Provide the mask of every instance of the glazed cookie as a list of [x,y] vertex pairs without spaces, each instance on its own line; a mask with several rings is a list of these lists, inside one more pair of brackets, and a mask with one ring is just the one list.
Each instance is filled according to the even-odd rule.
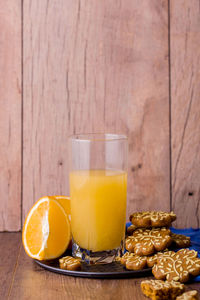
[[61,269],[76,271],[74,270],[80,270],[81,268],[81,264],[79,260],[74,258],[70,256],[65,256],[67,257],[61,257],[63,258],[59,259],[59,264]]
[[171,281],[171,282],[159,280],[145,280],[141,282],[141,289],[144,295],[145,295],[153,300],[164,300],[164,299],[168,300],[172,299],[176,299],[177,296],[181,294],[185,291],[185,289],[184,285],[178,282],[175,282]]
[[126,233],[127,231],[127,235],[132,235],[134,231],[137,227],[136,226],[132,224],[133,225],[131,225],[128,227]]
[[159,257],[163,257],[171,255],[172,251],[170,251],[167,249],[166,249],[162,252],[158,252],[155,254],[151,256],[147,256],[147,263],[148,267],[153,267],[155,263],[157,263],[158,256]]
[[159,252],[151,256],[141,256],[137,255],[134,253],[126,252],[123,256],[119,258],[118,256],[116,259],[116,261],[118,261],[126,267],[126,269],[133,270],[138,270],[143,269],[146,267],[153,267],[153,265],[157,262],[157,258],[160,256],[165,255],[169,255],[171,251],[166,251],[164,252]]
[[152,271],[153,274],[156,279],[162,279],[162,280],[166,279],[170,281],[174,280],[175,281],[186,282],[189,280],[189,276],[192,275],[192,276],[196,276],[200,274],[200,260],[197,256],[197,252],[194,250],[184,249],[178,250],[180,251],[170,253],[170,255],[163,257],[162,256],[157,258],[157,263],[153,266]]
[[184,236],[186,235],[176,234],[172,233],[171,235],[172,239],[172,242],[176,247],[181,248],[185,248],[190,246],[190,237]]
[[131,258],[135,256],[135,254],[133,253],[127,252],[121,257],[119,257],[121,258],[116,260],[120,261],[121,264],[126,265],[126,261]]
[[121,264],[121,261],[122,257],[120,256],[116,256],[115,259],[116,262],[120,262]]
[[198,300],[199,298],[198,296],[198,292],[196,290],[192,290],[187,292],[186,292],[176,298],[178,300]]
[[125,265],[126,269],[131,270],[139,270],[144,269],[147,265],[147,258],[144,256],[132,255],[134,256],[127,258],[129,259],[126,259]]
[[132,270],[139,270],[144,269],[147,265],[147,257],[145,256],[139,256],[133,253],[126,252],[121,258],[120,260],[121,264],[122,264],[127,268],[125,269]]
[[144,228],[155,227],[169,227],[174,220],[176,220],[176,215],[172,212],[152,211],[148,211],[144,212],[137,212],[130,215],[130,220],[132,223],[134,225],[139,228],[144,227]]
[[147,257],[145,256],[139,256],[133,253],[127,252],[119,259],[121,260],[117,259],[117,260],[127,268],[125,269],[134,270],[139,270],[144,269],[147,265]]
[[127,237],[125,242],[126,248],[129,252],[133,252],[136,254],[141,256],[150,255],[154,254],[156,252],[161,251],[165,249],[170,246],[172,241],[171,237],[171,233],[169,229],[168,229],[164,227],[162,228],[155,228],[151,229],[141,228],[137,229],[133,232],[132,236]]

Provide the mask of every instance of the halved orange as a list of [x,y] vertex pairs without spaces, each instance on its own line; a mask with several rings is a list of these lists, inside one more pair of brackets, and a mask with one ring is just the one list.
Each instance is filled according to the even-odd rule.
[[[59,202],[59,203],[64,209],[69,218],[69,219],[71,223],[71,205],[70,198],[69,196],[59,195],[53,195],[55,196],[50,196],[54,199]],[[72,250],[72,240],[71,240],[68,246],[68,249]]]
[[31,257],[40,260],[44,260],[53,259],[58,257],[63,254],[68,247],[71,240],[71,232],[69,218],[64,209],[59,202],[52,197],[47,196],[39,199],[33,206],[29,212],[27,216],[23,227],[22,238],[23,243],[26,253]]
[[51,197],[54,197],[52,198],[58,201],[59,203],[64,209],[70,220],[71,220],[71,209],[70,198],[69,196],[59,195],[55,195]]

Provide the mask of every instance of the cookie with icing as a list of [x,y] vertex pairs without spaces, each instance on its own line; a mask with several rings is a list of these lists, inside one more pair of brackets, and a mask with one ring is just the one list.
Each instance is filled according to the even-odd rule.
[[176,216],[173,212],[153,211],[146,211],[144,212],[136,212],[130,215],[130,220],[135,227],[140,228],[161,227],[169,227],[174,220],[176,220]]
[[79,260],[73,257],[69,256],[66,256],[59,259],[59,264],[61,269],[67,270],[71,270],[73,271],[77,270],[81,270],[81,264]]
[[199,293],[195,290],[191,290],[191,291],[186,292],[176,298],[176,300],[197,300],[199,299],[198,294]]
[[127,229],[126,231],[127,235],[132,235],[135,229],[136,231],[137,227],[134,225],[132,223]]
[[139,270],[144,269],[147,265],[147,258],[144,256],[133,255],[133,256],[126,259],[125,264],[126,269],[131,270]]
[[115,260],[119,262],[124,265],[127,269],[134,270],[138,270],[143,269],[146,267],[151,267],[151,269],[156,262],[157,262],[157,258],[164,255],[168,255],[172,252],[167,250],[163,252],[159,252],[153,255],[149,256],[141,256],[137,255],[134,253],[127,252],[121,257],[117,257]]
[[157,262],[158,257],[164,257],[169,255],[173,252],[171,251],[170,251],[167,249],[166,249],[162,252],[158,252],[155,254],[151,256],[147,256],[147,266],[149,267],[153,267]]
[[180,248],[184,248],[189,247],[191,243],[190,239],[191,238],[181,234],[176,234],[172,233],[171,235],[172,239],[172,244],[177,247]]
[[194,250],[184,249],[182,249],[176,252],[171,251],[172,253],[163,257],[162,256],[157,258],[157,263],[153,266],[152,271],[153,274],[156,279],[160,279],[163,280],[167,279],[169,281],[175,281],[186,282],[189,280],[190,276],[196,276],[200,274],[200,260],[197,256],[197,252]]
[[171,282],[159,280],[145,280],[141,282],[141,289],[144,295],[145,295],[153,300],[162,300],[166,299],[167,300],[172,299],[176,299],[177,296],[181,294],[185,291],[185,289],[184,285],[178,282],[175,282],[171,281]]
[[151,255],[157,252],[162,251],[169,247],[172,243],[171,232],[170,230],[164,227],[160,228],[151,228],[153,229],[140,228],[135,230],[132,235],[127,237],[125,242],[126,248],[129,252],[133,252],[138,255],[143,256],[147,255]]

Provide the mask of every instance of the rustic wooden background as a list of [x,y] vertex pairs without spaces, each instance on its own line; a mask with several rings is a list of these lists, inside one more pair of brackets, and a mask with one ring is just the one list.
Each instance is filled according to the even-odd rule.
[[16,231],[20,230],[28,210],[39,197],[49,194],[68,194],[68,157],[67,136],[73,133],[86,132],[119,132],[129,136],[129,166],[128,211],[150,209],[172,209],[177,213],[178,219],[176,223],[178,227],[200,227],[200,7],[199,0],[108,0],[55,0],[0,0],[0,138],[0,200],[0,230]]

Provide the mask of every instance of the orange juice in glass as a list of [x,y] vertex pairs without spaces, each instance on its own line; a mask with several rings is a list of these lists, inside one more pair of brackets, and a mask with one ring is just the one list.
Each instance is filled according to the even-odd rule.
[[124,135],[106,134],[91,134],[87,135],[78,135],[70,138],[70,147],[71,151],[70,160],[71,164],[70,179],[71,217],[71,224],[73,240],[72,252],[74,257],[79,257],[83,260],[89,263],[107,263],[112,262],[116,255],[122,250],[125,232],[126,210],[127,178],[127,139]]

